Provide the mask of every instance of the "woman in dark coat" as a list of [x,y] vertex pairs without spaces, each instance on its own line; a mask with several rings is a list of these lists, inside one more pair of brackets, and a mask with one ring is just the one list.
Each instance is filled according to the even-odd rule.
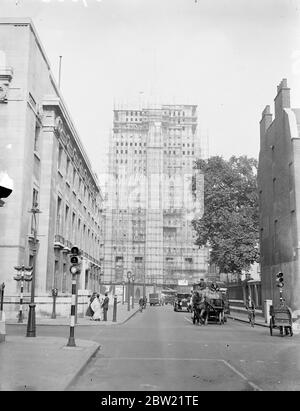
[[91,296],[90,298],[90,302],[87,309],[86,314],[86,316],[92,317],[94,314],[94,312],[91,307],[91,304],[95,298],[96,298],[97,294],[95,291]]

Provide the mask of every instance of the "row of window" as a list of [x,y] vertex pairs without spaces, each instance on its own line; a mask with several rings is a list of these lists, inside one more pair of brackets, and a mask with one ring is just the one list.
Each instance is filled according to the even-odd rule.
[[[123,146],[123,145],[125,146],[129,146],[127,145],[133,146],[133,144],[131,141],[129,145],[128,142],[122,143],[124,142],[120,142],[120,145],[118,140],[116,143],[117,147],[118,145]],[[139,143],[135,142],[134,145],[137,146],[137,145],[142,146],[142,144],[140,141]],[[144,146],[146,146],[146,142],[145,141]]]
[[[128,150],[116,150],[116,154],[128,154]],[[146,150],[142,151],[143,150],[134,150],[134,154],[146,154]]]
[[[164,154],[172,154],[176,155],[180,154],[178,148],[178,151],[173,150],[173,153],[170,149],[169,151],[165,150],[164,149]],[[116,150],[116,154],[128,154],[128,150]],[[194,151],[185,151],[185,150],[181,152],[184,156],[185,154],[189,155],[194,155]],[[146,150],[142,151],[143,150],[134,150],[134,154],[146,154]]]
[[[149,113],[146,111],[126,111],[126,116],[133,116],[146,115]],[[173,112],[169,110],[170,111],[164,111],[163,114],[166,115],[170,115],[177,116],[175,115],[181,116],[179,115],[185,116],[185,112],[180,110],[173,111]]]
[[73,191],[78,194],[79,197],[86,203],[87,207],[91,209],[92,213],[96,215],[100,216],[100,207],[97,203],[95,198],[92,195],[88,188],[84,183],[82,179],[77,171],[75,165],[71,161],[67,154],[64,150],[61,144],[59,144],[58,149],[58,164],[57,164],[60,174],[65,176],[66,182],[69,185],[73,187]]
[[103,235],[103,232],[100,226],[95,225],[95,231],[85,223],[83,223],[84,219],[76,215],[75,211],[71,211],[70,206],[66,204],[63,210],[63,203],[61,197],[58,196],[57,201],[56,224],[56,234],[61,235],[65,238],[69,240],[74,244],[76,243],[79,247],[83,247],[86,252],[96,258],[99,258],[100,239],[100,235]]

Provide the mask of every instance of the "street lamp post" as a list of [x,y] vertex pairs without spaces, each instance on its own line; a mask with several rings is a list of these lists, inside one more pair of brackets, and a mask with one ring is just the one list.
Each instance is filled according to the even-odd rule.
[[132,274],[131,271],[128,271],[127,274],[128,283],[127,284],[127,311],[130,311],[130,279]]
[[33,217],[33,235],[34,233],[32,250],[33,252],[33,263],[32,272],[31,293],[31,297],[29,307],[29,312],[27,326],[27,332],[26,337],[36,337],[36,329],[35,300],[35,288],[36,266],[36,259],[38,246],[37,231],[37,227],[36,214],[40,213],[40,210],[38,208],[38,203],[34,202],[32,209],[30,211]]
[[144,270],[143,281],[143,296],[144,300],[146,296],[146,289],[145,276],[145,272]]
[[133,274],[131,278],[132,278],[132,308],[134,308],[134,287],[135,275]]

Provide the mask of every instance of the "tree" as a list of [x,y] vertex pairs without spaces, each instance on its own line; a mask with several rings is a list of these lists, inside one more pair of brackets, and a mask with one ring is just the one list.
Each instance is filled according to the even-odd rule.
[[[259,248],[258,199],[256,178],[257,172],[257,160],[246,156],[237,157],[233,156],[227,161],[217,155],[206,160],[198,159],[194,167],[204,173],[204,213],[201,219],[192,220],[192,223],[197,235],[196,244],[200,246],[207,246],[211,247],[210,261],[219,267],[220,272],[241,274],[242,270],[249,270],[251,264],[259,261]],[[195,194],[195,184],[192,190]]]

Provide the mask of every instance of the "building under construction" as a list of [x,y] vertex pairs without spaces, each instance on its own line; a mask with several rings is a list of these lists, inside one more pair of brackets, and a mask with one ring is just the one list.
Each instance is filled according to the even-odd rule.
[[[104,282],[120,283],[127,280],[127,272],[131,271],[135,276],[136,283],[174,286],[178,284],[191,284],[197,281],[207,273],[208,252],[206,248],[199,248],[194,245],[194,236],[191,224],[192,217],[203,215],[203,175],[193,169],[195,157],[201,157],[201,150],[197,133],[197,105],[163,105],[154,108],[132,109],[114,109],[113,131],[110,138],[109,157],[109,176],[105,214],[105,237]],[[192,193],[192,182],[196,185],[196,197]]]

